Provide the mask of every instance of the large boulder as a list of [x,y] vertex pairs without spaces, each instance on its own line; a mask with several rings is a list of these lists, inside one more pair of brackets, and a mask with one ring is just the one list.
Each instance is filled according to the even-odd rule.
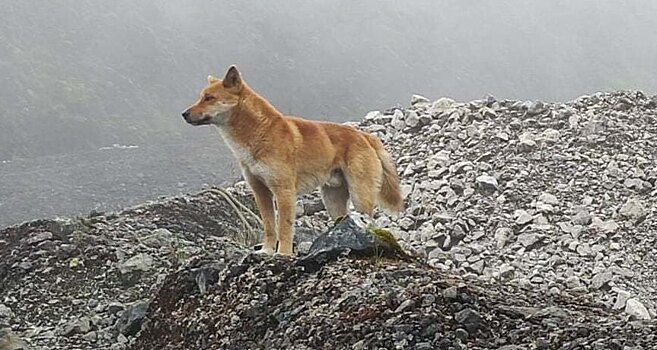
[[341,256],[346,256],[380,258],[388,258],[409,260],[410,256],[402,249],[390,232],[379,228],[368,218],[357,213],[352,213],[347,216],[338,220],[337,224],[330,230],[315,239],[307,254],[298,260],[298,264],[310,270],[315,270],[328,262],[336,259]]

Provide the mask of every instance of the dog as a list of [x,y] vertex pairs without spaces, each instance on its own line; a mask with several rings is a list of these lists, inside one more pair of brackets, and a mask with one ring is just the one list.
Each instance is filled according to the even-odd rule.
[[[206,87],[202,89],[196,102],[182,113],[184,120],[194,126],[215,125],[238,161],[244,178],[253,192],[264,227],[262,253],[292,256],[293,250],[294,222],[297,196],[311,191],[319,187],[324,205],[331,218],[335,219],[347,215],[349,199],[357,211],[372,216],[376,205],[392,214],[400,212],[404,205],[395,164],[379,138],[346,125],[331,122],[311,121],[296,117],[285,116],[246,84],[236,66],[231,65],[222,80],[208,75]],[[274,200],[278,216],[275,211]]]

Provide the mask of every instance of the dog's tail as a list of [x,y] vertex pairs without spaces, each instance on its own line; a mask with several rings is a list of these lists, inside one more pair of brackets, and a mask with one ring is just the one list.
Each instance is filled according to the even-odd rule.
[[366,134],[370,144],[374,149],[381,163],[383,171],[383,175],[381,187],[378,196],[378,202],[381,207],[392,214],[397,214],[402,211],[404,207],[404,203],[400,188],[399,179],[393,159],[385,149],[380,139],[370,134]]

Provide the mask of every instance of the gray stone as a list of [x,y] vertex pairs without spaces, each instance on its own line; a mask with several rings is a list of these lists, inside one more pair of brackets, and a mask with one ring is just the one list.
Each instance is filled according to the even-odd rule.
[[410,102],[412,106],[414,106],[420,104],[427,104],[431,101],[430,100],[423,96],[417,94],[413,94],[411,97],[411,101]]
[[554,208],[552,205],[541,202],[537,202],[535,206],[537,212],[542,213],[552,213],[554,212]]
[[510,279],[514,277],[514,274],[515,268],[507,263],[503,263],[499,268],[499,271],[500,277],[506,279]]
[[46,232],[41,232],[34,235],[27,240],[27,243],[33,245],[37,245],[37,244],[47,240],[51,240],[53,238],[53,234],[51,232],[45,231]]
[[579,225],[584,226],[588,225],[591,221],[591,216],[584,208],[577,210],[576,214],[571,218],[572,223],[575,225]]
[[14,317],[14,314],[12,310],[7,306],[3,304],[0,304],[0,326],[6,325],[8,326],[9,325],[9,321]]
[[592,250],[589,244],[579,244],[576,249],[577,252],[580,256],[585,257],[591,256],[594,255]]
[[632,298],[627,300],[625,308],[625,313],[627,313],[631,318],[641,320],[650,320],[651,318],[650,314],[645,306],[639,301],[636,299]]
[[630,219],[639,220],[644,218],[647,214],[646,210],[640,200],[636,198],[632,198],[627,200],[620,210],[619,213],[625,217]]
[[379,119],[383,116],[381,112],[379,111],[370,111],[365,115],[363,119],[367,121],[372,121],[378,119]]
[[486,175],[481,175],[476,178],[476,180],[477,184],[480,189],[485,192],[493,192],[498,190],[499,189],[497,180],[495,177]]
[[408,114],[405,119],[406,126],[413,128],[419,126],[420,122],[418,114],[414,111],[409,111]]
[[399,305],[395,311],[395,313],[401,313],[407,311],[411,309],[415,306],[415,302],[411,299],[407,299]]
[[110,315],[116,314],[120,311],[124,310],[125,309],[125,305],[123,303],[117,302],[110,302],[107,306],[106,310]]
[[552,129],[545,129],[541,134],[540,138],[539,138],[541,142],[548,144],[553,144],[558,142],[560,138],[560,133],[558,130]]
[[569,222],[560,222],[556,225],[563,231],[570,234],[575,238],[577,238],[581,232],[582,230],[582,226],[578,225],[574,225]]
[[473,272],[478,274],[482,274],[484,270],[485,266],[485,261],[483,260],[479,260],[473,263],[472,263],[468,269],[469,270]]
[[128,336],[133,336],[141,329],[141,325],[146,314],[149,304],[147,301],[142,301],[131,304],[124,312],[117,322],[115,326],[118,331],[122,334]]
[[397,130],[402,130],[406,125],[404,118],[403,112],[398,109],[396,109],[393,114],[393,118],[391,123],[393,127]]
[[134,256],[122,263],[119,267],[120,272],[123,274],[127,274],[138,271],[143,272],[149,271],[152,267],[153,263],[153,258],[147,254],[142,253]]
[[547,109],[545,105],[542,101],[530,101],[526,102],[527,113],[530,115],[535,115],[540,114],[546,111]]
[[345,217],[336,225],[325,233],[318,236],[312,243],[307,255],[297,260],[297,264],[310,271],[315,271],[325,264],[345,255],[351,255],[375,257],[385,257],[399,259],[407,259],[408,255],[399,245],[393,235],[384,230],[378,230],[371,219],[357,213],[352,213]]
[[591,285],[590,285],[592,289],[597,290],[602,288],[610,282],[611,282],[613,278],[613,274],[609,271],[604,271],[593,276],[591,280]]
[[61,329],[60,334],[64,336],[70,336],[76,334],[85,334],[91,330],[91,321],[89,317],[84,316],[74,320],[70,321],[64,325]]
[[578,288],[582,286],[581,283],[580,278],[576,276],[570,276],[565,280],[565,284],[567,288],[572,289]]
[[524,233],[519,235],[517,239],[520,244],[524,247],[528,249],[529,249],[533,248],[536,244],[542,241],[544,237],[539,235],[535,233]]
[[535,142],[534,137],[531,133],[524,133],[519,136],[519,150],[523,152],[530,152],[536,149],[537,147],[537,143]]
[[515,218],[516,216],[515,222],[516,224],[521,226],[529,223],[533,221],[533,217],[528,213],[524,210],[516,210],[514,214]]
[[437,117],[447,112],[452,109],[455,103],[454,99],[444,97],[439,99],[434,102],[433,103],[429,109],[429,112],[435,117]]
[[591,224],[589,227],[593,230],[609,234],[615,233],[620,227],[614,220],[610,220],[604,221],[596,217],[593,217]]
[[454,319],[460,324],[464,326],[467,331],[471,334],[474,334],[478,330],[484,328],[485,324],[484,321],[477,311],[470,308],[466,308],[454,314]]
[[546,204],[554,205],[558,205],[559,203],[558,198],[555,196],[551,194],[544,192],[538,197],[538,199],[539,201]]
[[94,330],[83,335],[82,338],[87,341],[92,343],[96,341],[97,337],[98,337],[96,332]]
[[444,298],[448,300],[453,300],[457,299],[458,295],[458,290],[456,286],[452,286],[445,289],[444,289],[442,293]]

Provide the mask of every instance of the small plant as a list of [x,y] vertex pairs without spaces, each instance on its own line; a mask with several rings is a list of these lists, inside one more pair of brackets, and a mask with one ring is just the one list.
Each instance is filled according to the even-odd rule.
[[[210,188],[208,191],[219,195],[231,206],[236,213],[242,225],[242,230],[236,235],[235,240],[238,242],[247,246],[252,246],[258,243],[260,237],[259,232],[263,226],[261,218],[245,205],[236,199],[228,192],[219,188]],[[251,222],[247,219],[247,215],[256,223],[258,230],[252,226]]]

